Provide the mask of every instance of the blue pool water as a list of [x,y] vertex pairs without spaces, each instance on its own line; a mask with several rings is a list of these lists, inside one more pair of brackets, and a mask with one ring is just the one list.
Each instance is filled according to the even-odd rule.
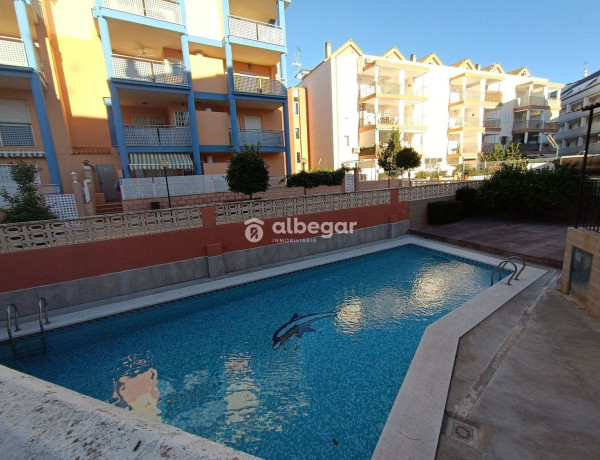
[[[314,458],[370,458],[425,327],[489,286],[491,267],[411,245],[359,258],[167,304],[46,334],[48,353],[14,360],[9,345],[0,344],[0,363],[98,399],[127,408],[201,436],[267,459]],[[18,342],[20,351],[36,345],[39,339],[29,338]]]

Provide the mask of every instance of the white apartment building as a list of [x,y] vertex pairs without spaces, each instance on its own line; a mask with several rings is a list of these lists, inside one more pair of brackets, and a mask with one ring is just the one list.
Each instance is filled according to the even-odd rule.
[[[581,108],[600,103],[600,70],[590,75],[576,82],[566,85],[562,92],[562,103],[558,123],[558,132],[555,137],[559,145],[559,156],[565,156],[576,155],[584,152],[589,121],[589,111]],[[588,154],[600,154],[600,107],[594,111],[592,122]]]
[[381,145],[386,143],[394,127],[399,130],[403,141],[423,155],[422,169],[443,168],[465,162],[476,163],[481,154],[490,152],[497,143],[520,142],[522,150],[531,156],[556,155],[547,136],[556,132],[562,84],[552,83],[545,79],[532,77],[526,66],[506,73],[498,62],[484,68],[467,58],[447,67],[434,52],[420,59],[413,54],[407,59],[395,46],[379,56],[366,54],[351,39],[332,53],[330,44],[326,43],[324,60],[304,76],[299,86],[306,89],[308,123],[309,167],[337,168],[344,164],[358,164],[366,175],[376,176],[376,155]]

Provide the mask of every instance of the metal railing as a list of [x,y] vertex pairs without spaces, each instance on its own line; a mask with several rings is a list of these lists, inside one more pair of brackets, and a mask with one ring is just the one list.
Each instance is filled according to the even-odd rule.
[[404,96],[425,97],[425,92],[426,88],[421,86],[416,87],[411,85],[387,82],[374,82],[368,85],[362,84],[360,88],[360,93],[359,97],[362,98],[369,96],[375,93],[399,96]]
[[284,137],[282,131],[245,130],[238,130],[238,138],[240,145],[256,145],[260,144],[263,147],[284,147]]
[[449,129],[463,128],[467,127],[472,128],[478,128],[482,127],[482,120],[478,117],[461,117],[457,118],[449,118]]
[[185,66],[180,62],[175,63],[152,60],[135,57],[119,55],[113,55],[112,59],[113,63],[114,78],[126,79],[149,82],[176,85],[188,85],[188,80]]
[[144,146],[175,145],[190,146],[192,142],[191,130],[190,127],[181,127],[165,125],[159,125],[155,126],[147,125],[142,126],[138,125],[124,125],[124,131],[127,146]]
[[558,123],[541,120],[523,120],[521,121],[515,121],[513,124],[513,131],[524,130],[531,130],[552,131],[556,131],[558,128]]
[[453,155],[459,154],[462,155],[466,154],[469,155],[475,155],[479,153],[491,153],[493,150],[495,144],[491,143],[458,143],[455,145],[450,145],[448,148],[448,154]]
[[0,36],[0,64],[27,67],[29,66],[23,41],[19,38],[4,36]]
[[164,21],[178,24],[182,24],[181,9],[179,2],[172,0],[103,0],[103,7],[151,18]]
[[231,36],[282,46],[284,45],[284,38],[282,28],[273,24],[264,23],[245,18],[229,15],[229,32]]
[[401,116],[397,114],[389,113],[367,113],[359,116],[359,127],[364,127],[379,124],[398,126],[424,126],[424,117],[421,115],[407,115]]
[[515,101],[515,107],[517,108],[530,106],[547,107],[560,107],[560,100],[553,98],[547,98],[543,96],[526,96],[522,97],[517,97]]
[[579,200],[579,207],[575,226],[588,229],[596,232],[600,232],[600,181],[596,180],[584,180],[581,186]]
[[18,123],[2,122],[0,125],[0,145],[5,147],[10,146],[35,146],[35,142],[31,123]]
[[450,103],[453,103],[463,101],[481,102],[494,103],[502,103],[502,92],[498,91],[488,91],[464,90],[460,90],[456,89],[451,89],[450,98]]
[[255,76],[233,73],[234,83],[234,90],[240,92],[269,95],[286,96],[286,89],[281,80],[260,76]]
[[486,129],[501,129],[501,119],[493,118],[485,118],[483,121],[485,130]]

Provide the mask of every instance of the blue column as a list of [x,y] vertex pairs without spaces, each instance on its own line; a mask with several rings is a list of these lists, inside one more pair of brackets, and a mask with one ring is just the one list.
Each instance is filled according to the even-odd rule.
[[46,162],[50,177],[52,183],[58,185],[61,194],[63,189],[51,129],[45,103],[43,91],[39,74],[37,72],[30,77],[30,82],[37,118],[46,156]]
[[28,16],[26,3],[22,0],[14,0],[14,4],[20,36],[23,42],[29,67],[33,68],[35,72],[38,70],[36,55]]
[[227,72],[228,94],[227,92],[230,110],[231,132],[231,140],[232,146],[235,151],[239,151],[239,129],[237,117],[237,111],[235,98],[233,94],[234,87],[233,68],[233,63],[232,48],[229,42],[229,0],[222,0],[222,6],[224,21],[224,30],[225,36],[224,43],[226,62]]
[[98,15],[97,19],[98,23],[102,47],[105,60],[105,64],[107,73],[107,76],[110,81],[114,76],[114,71],[112,63],[112,47],[108,25],[107,19],[100,15]]
[[192,151],[196,174],[202,174],[202,166],[200,157],[199,138],[197,127],[197,122],[195,108],[195,103],[192,78],[190,57],[188,36],[184,34],[181,39],[183,60],[190,88],[187,96],[187,100],[191,135],[192,139]]
[[289,119],[288,104],[287,99],[283,104],[284,131],[285,156],[286,160],[286,174],[292,174],[291,165],[291,155],[289,126],[290,124]]
[[115,130],[118,146],[118,150],[120,157],[123,174],[123,178],[129,178],[131,177],[128,154],[124,129],[123,124],[123,120],[121,108],[119,90],[111,81],[109,85],[111,93],[111,98],[112,112],[115,126]]
[[278,5],[278,13],[277,24],[281,27],[283,35],[283,45],[286,50],[280,57],[280,69],[281,79],[285,86],[286,85],[287,77],[287,64],[286,66],[287,59],[287,49],[286,32],[285,11],[285,7],[284,0],[278,0],[277,7]]

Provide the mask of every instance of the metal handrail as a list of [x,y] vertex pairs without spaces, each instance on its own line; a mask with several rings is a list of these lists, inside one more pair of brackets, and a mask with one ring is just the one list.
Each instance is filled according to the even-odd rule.
[[514,270],[513,272],[507,281],[507,285],[510,285],[512,280],[515,276],[517,273],[518,269],[515,263],[508,259],[499,263],[494,269],[491,276],[491,285],[495,284],[494,283],[494,276],[497,272],[498,274],[498,281],[500,281],[500,270],[504,269],[507,264],[509,263],[514,266]]
[[12,334],[11,330],[12,326],[11,319],[11,311],[15,312],[14,313],[15,325],[15,332],[19,331],[21,330],[19,326],[18,325],[18,310],[15,304],[13,303],[12,303],[8,305],[7,310],[7,329],[8,335],[10,340],[12,340]]
[[515,260],[521,263],[522,267],[521,268],[516,275],[514,279],[518,281],[519,277],[524,270],[526,266],[526,264],[523,258],[519,256],[512,256],[506,260],[508,261],[506,262],[512,262],[512,260]]
[[[39,321],[40,329],[43,334],[44,330],[43,324],[49,324],[50,322],[48,316],[48,304],[45,298],[41,297],[38,302],[39,309],[38,316]],[[45,321],[44,323],[42,321],[42,312],[44,313]]]

